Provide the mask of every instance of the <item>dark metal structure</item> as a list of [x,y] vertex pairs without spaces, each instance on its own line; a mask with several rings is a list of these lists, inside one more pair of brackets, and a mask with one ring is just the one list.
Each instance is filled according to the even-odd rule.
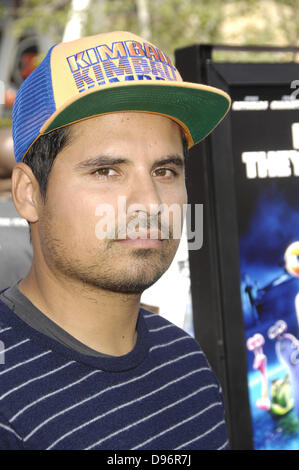
[[[186,169],[189,204],[202,203],[204,208],[204,236],[203,247],[199,250],[189,252],[194,328],[196,338],[205,352],[223,388],[226,405],[227,421],[232,449],[253,449],[253,444],[247,380],[247,361],[244,325],[240,292],[240,277],[238,199],[246,197],[241,186],[235,155],[246,142],[248,126],[252,126],[251,116],[244,118],[242,126],[238,116],[234,116],[235,111],[231,110],[214,132],[198,145],[193,148]],[[213,51],[218,50],[269,52],[299,52],[299,48],[243,47],[207,45],[195,45],[175,51],[176,65],[185,81],[201,83],[221,88],[231,96],[232,101],[245,100],[251,96],[257,96],[259,100],[281,100],[283,96],[291,94],[290,83],[299,77],[299,63],[222,63],[213,61]]]

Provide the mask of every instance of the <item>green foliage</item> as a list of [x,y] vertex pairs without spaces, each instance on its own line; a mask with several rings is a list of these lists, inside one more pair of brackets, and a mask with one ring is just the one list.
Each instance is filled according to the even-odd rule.
[[298,0],[276,0],[277,4],[281,4],[280,13],[280,29],[284,32],[285,36],[290,44],[298,44],[299,38],[299,23],[298,16],[299,4]]
[[[147,3],[149,12],[151,36],[147,38],[167,52],[173,58],[174,49],[197,43],[229,43],[233,40],[233,44],[248,45],[297,45],[299,36],[298,0],[235,0],[148,0]],[[95,34],[100,31],[123,30],[128,30],[140,35],[142,33],[138,18],[137,6],[138,0],[108,0],[104,2],[99,0],[93,0],[88,21],[86,27],[87,34]],[[289,53],[282,54],[236,53],[236,60],[260,60],[264,61],[281,60],[294,60],[294,56]],[[225,24],[242,21],[244,17],[251,18],[259,17],[261,22],[249,21],[240,34],[236,33],[229,38],[223,33]],[[268,7],[272,11],[275,6],[279,19],[278,24],[273,24],[271,20],[267,20],[266,12]],[[217,52],[218,60],[228,60],[232,58],[231,53]]]
[[61,40],[65,25],[67,21],[71,4],[70,0],[53,0],[49,1],[37,0],[21,0],[16,11],[16,20],[14,26],[14,33],[18,36],[22,36],[23,32],[34,29],[42,34],[45,33],[49,34],[55,42]]
[[[251,44],[286,45],[298,45],[299,31],[298,0],[164,0],[147,0],[150,36],[146,38],[157,44],[171,56],[176,48],[197,43],[237,43],[241,45]],[[26,30],[34,29],[47,34],[55,41],[61,40],[65,25],[69,17],[71,0],[18,0],[14,33],[20,35]],[[114,30],[127,30],[143,36],[138,13],[138,0],[91,0],[89,10],[85,16],[84,31],[85,35]],[[254,18],[239,32],[239,23],[245,19]],[[276,10],[276,18],[274,24],[272,16],[268,18],[266,13],[270,10]],[[226,24],[231,23],[231,35],[224,34]],[[291,60],[295,58],[287,54],[282,60]],[[225,53],[220,53],[220,57],[225,57]],[[248,54],[243,55],[246,61]],[[2,15],[6,11],[2,8]]]
[[[174,49],[191,43],[200,42],[208,42],[220,40],[220,27],[223,21],[222,8],[225,1],[217,0],[149,0],[148,4],[150,23],[151,37],[147,38],[153,42],[158,44],[161,48],[171,53]],[[93,6],[86,29],[87,34],[94,34],[99,31],[99,24],[93,18],[101,18],[100,23],[101,31],[122,30],[129,30],[138,35],[142,35],[142,33],[138,19],[137,4],[136,0],[120,0],[106,1],[104,7],[99,6],[98,0],[93,0]]]

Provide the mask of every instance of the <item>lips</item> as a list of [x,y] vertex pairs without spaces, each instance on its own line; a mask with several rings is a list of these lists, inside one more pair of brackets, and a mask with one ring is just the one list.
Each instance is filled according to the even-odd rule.
[[163,237],[163,233],[162,235],[160,231],[154,231],[152,234],[150,230],[146,232],[134,232],[127,234],[118,234],[118,238],[116,238],[116,241],[121,241],[130,240],[134,241],[135,240],[158,240],[162,241],[164,239],[169,238],[169,234],[167,237]]
[[145,238],[141,238],[131,239],[127,238],[123,240],[114,240],[119,244],[136,248],[157,248],[161,246],[162,244],[162,240],[158,239]]
[[151,231],[145,232],[135,232],[126,235],[126,238],[122,239],[116,239],[117,242],[122,245],[129,246],[133,248],[157,248],[161,246],[162,242],[162,237],[160,232],[156,234],[156,238],[151,237]]

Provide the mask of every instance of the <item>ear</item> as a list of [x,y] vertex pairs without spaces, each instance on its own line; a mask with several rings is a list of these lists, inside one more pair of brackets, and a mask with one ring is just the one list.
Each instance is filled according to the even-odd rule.
[[16,208],[21,217],[32,223],[38,221],[39,207],[41,203],[41,198],[38,181],[36,179],[30,167],[24,163],[20,162],[14,168],[12,174],[12,197]]

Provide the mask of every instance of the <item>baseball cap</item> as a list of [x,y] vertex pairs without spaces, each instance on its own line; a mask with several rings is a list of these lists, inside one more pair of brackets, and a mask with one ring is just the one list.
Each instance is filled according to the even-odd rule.
[[59,43],[51,47],[44,59],[22,84],[17,93],[13,109],[13,133],[15,157],[18,162],[22,160],[33,143],[42,135],[62,127],[93,117],[116,112],[146,112],[166,116],[179,124],[183,130],[189,148],[207,136],[223,118],[230,108],[230,98],[224,91],[207,85],[185,82],[166,54],[153,44],[130,32],[118,31],[85,37],[72,41]]

